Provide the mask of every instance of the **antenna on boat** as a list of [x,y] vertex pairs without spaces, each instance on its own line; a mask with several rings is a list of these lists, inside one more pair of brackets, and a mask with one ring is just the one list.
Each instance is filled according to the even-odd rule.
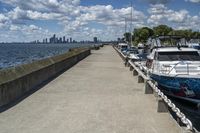
[[130,37],[131,41],[131,46],[132,44],[132,31],[133,33],[132,28],[132,21],[133,17],[132,18],[133,12],[133,4],[131,0],[131,22],[130,26],[131,26],[130,28],[131,32],[131,39]]
[[127,31],[127,20],[125,16],[125,34]]

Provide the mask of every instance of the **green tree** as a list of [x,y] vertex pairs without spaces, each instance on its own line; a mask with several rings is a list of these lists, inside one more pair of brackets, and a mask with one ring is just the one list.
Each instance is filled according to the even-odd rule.
[[[124,34],[124,37],[127,42],[131,42],[131,39],[132,39],[134,45],[136,45],[141,42],[142,43],[146,43],[146,42],[148,38],[153,36],[156,37],[154,36],[159,36],[163,35],[165,36],[167,35],[180,36],[184,38],[186,38],[186,40],[189,40],[191,38],[199,38],[200,40],[200,32],[198,31],[192,31],[191,29],[179,30],[172,30],[174,29],[166,25],[160,25],[156,27],[152,27],[154,28],[152,29],[148,27],[141,27],[143,28],[134,29],[132,36],[133,37],[131,37],[131,33],[128,33],[128,32]],[[168,42],[167,40],[163,40],[163,42]]]
[[132,39],[131,34],[130,32],[127,32],[125,33],[124,34],[125,41],[130,42],[131,42],[131,37]]
[[170,27],[166,25],[160,25],[156,27],[153,27],[154,35],[155,36],[159,36],[163,35],[166,36],[167,35],[172,31],[174,30]]
[[141,43],[139,42],[145,43],[149,37],[153,36],[153,34],[154,34],[152,29],[147,27],[142,27],[144,28],[134,29],[133,38],[133,42],[136,44]]

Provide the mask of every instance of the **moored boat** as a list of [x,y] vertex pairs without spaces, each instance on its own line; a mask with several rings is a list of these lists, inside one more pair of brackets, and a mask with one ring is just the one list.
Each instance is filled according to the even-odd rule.
[[139,52],[138,54],[138,49],[134,47],[132,47],[128,50],[127,55],[128,59],[132,61],[137,61],[141,58],[138,57]]
[[181,98],[192,101],[198,101],[198,99],[200,103],[200,56],[198,52],[199,51],[192,48],[172,47],[159,47],[161,48],[156,48],[152,50],[151,54],[147,57],[146,67],[148,68],[150,78],[157,82],[158,86],[165,94],[176,97]]
[[126,43],[120,43],[119,42],[118,47],[123,54],[125,54],[127,52],[128,48],[128,44]]

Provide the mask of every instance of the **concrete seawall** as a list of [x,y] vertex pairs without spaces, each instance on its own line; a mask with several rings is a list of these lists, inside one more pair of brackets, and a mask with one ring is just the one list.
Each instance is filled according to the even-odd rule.
[[85,49],[81,48],[83,49],[74,49],[64,54],[45,59],[28,64],[23,65],[8,69],[0,71],[0,107],[1,107],[8,104],[13,101],[22,96],[26,93],[32,90],[39,85],[48,80],[54,77],[65,70],[69,69],[71,67],[81,60],[90,55],[90,51],[89,49]]

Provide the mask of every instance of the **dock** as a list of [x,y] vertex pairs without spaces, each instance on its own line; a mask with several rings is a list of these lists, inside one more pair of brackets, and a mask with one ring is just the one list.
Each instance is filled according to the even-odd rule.
[[81,61],[73,67],[66,71],[31,95],[26,98],[14,106],[5,111],[0,114],[0,132],[3,133],[181,133],[182,129],[178,125],[168,113],[158,113],[156,99],[153,95],[144,95],[144,84],[139,84],[136,77],[135,77],[130,73],[129,68],[125,67],[122,60],[112,46],[105,46],[99,50],[93,50],[91,55]]

